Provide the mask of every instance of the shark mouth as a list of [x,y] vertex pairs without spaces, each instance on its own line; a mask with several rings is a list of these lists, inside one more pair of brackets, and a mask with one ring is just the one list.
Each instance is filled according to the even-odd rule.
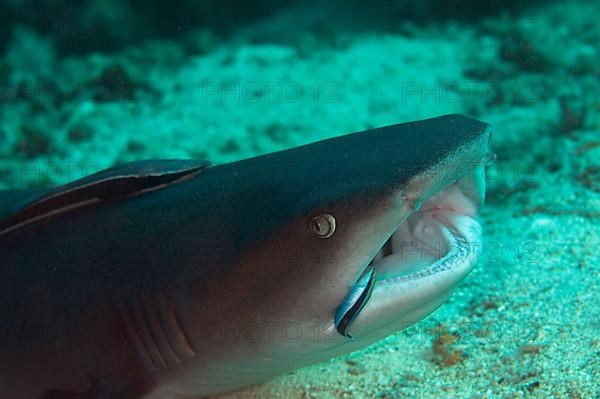
[[[474,168],[473,173],[465,175],[445,187],[439,187],[437,193],[421,200],[401,223],[385,240],[373,256],[345,299],[337,310],[335,324],[339,333],[352,339],[347,330],[367,304],[373,292],[384,291],[402,292],[405,297],[413,297],[414,303],[428,300],[427,295],[434,298],[445,296],[473,269],[482,247],[481,227],[477,219],[477,213],[484,200],[485,190],[485,175],[483,163]],[[387,302],[393,301],[387,298]]]
[[[432,197],[424,201],[420,208],[412,213],[388,238],[368,265],[376,269],[379,282],[393,280],[398,281],[419,279],[433,274],[466,264],[474,264],[481,245],[481,228],[476,218],[479,205],[483,200],[485,182],[469,181],[469,177],[464,177]],[[473,197],[470,193],[477,193],[477,198]]]

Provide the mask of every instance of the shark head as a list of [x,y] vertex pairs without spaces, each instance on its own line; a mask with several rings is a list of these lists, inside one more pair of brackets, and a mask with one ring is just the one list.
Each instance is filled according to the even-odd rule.
[[[421,320],[437,308],[474,267],[480,247],[481,231],[476,214],[484,200],[485,185],[484,168],[489,155],[490,127],[485,123],[460,115],[449,115],[432,119],[390,126],[334,138],[296,148],[221,166],[218,176],[210,177],[210,168],[204,178],[217,179],[229,190],[235,185],[235,194],[223,194],[218,202],[228,204],[229,211],[215,214],[215,218],[222,221],[228,241],[236,243],[236,249],[222,256],[228,266],[214,272],[208,282],[195,287],[196,300],[184,312],[186,328],[198,351],[214,360],[210,368],[190,372],[180,385],[179,392],[195,392],[193,387],[201,385],[205,392],[217,392],[263,380],[282,372],[355,350],[385,337]],[[205,300],[218,294],[220,301]],[[197,305],[203,301],[211,306]]]

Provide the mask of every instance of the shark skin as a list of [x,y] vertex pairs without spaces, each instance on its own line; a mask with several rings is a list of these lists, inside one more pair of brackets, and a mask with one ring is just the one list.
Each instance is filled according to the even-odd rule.
[[[51,190],[12,190],[0,193],[0,399],[173,399],[206,396],[261,382],[284,372],[359,349],[423,319],[441,305],[476,264],[481,234],[476,212],[483,204],[491,128],[485,123],[459,114],[372,129],[223,165],[191,160],[151,160],[122,165]],[[369,284],[359,281],[369,269]]]

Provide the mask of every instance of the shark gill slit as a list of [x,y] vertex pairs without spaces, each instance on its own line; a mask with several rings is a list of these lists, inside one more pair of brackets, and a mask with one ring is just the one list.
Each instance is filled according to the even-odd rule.
[[178,365],[182,363],[182,361],[176,353],[167,337],[156,307],[151,301],[144,301],[144,305],[143,309],[145,312],[146,319],[148,322],[150,333],[157,347],[160,354],[165,361],[167,367]]
[[166,360],[163,358],[159,350],[159,345],[153,338],[150,326],[144,314],[144,300],[140,298],[140,299],[134,301],[133,306],[133,315],[134,322],[137,327],[137,332],[143,341],[144,345],[147,350],[149,355],[154,361],[154,365],[158,368],[166,368],[167,366]]
[[196,356],[181,326],[172,304],[168,299],[157,300],[158,304],[153,301],[141,299],[126,301],[118,307],[121,320],[125,326],[128,337],[146,370],[150,372],[163,368],[174,367],[183,364],[186,360]]
[[196,354],[177,314],[171,299],[167,296],[158,299],[158,313],[164,330],[171,345],[182,361],[196,357]]
[[152,359],[145,345],[138,332],[138,329],[132,316],[128,305],[122,304],[117,304],[117,310],[120,319],[125,329],[127,337],[132,345],[135,352],[146,370],[153,370],[156,368]]

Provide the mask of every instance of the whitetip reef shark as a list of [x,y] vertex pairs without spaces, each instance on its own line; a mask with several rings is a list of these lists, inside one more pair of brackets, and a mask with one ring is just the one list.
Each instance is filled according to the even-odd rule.
[[484,200],[485,184],[484,167],[489,157],[490,125],[462,115],[445,116],[373,129],[222,165],[190,160],[147,160],[121,165],[50,190],[11,190],[0,192],[0,399],[168,399],[195,398],[232,390],[266,380],[281,373],[359,349],[423,319],[444,302],[454,288],[474,267],[481,244],[481,228],[476,215]]

